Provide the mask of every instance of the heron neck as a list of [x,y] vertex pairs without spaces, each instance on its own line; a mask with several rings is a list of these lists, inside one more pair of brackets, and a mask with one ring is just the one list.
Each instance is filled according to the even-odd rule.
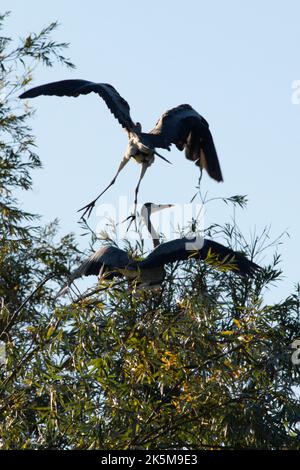
[[159,236],[152,224],[150,220],[150,215],[151,215],[148,210],[147,222],[146,226],[147,226],[148,231],[152,238],[153,243],[154,247],[156,247],[160,244],[159,240]]

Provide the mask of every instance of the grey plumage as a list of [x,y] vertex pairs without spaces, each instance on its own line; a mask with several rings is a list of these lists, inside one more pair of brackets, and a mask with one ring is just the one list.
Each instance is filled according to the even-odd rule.
[[58,294],[58,296],[62,295],[67,292],[68,288],[74,280],[82,276],[96,275],[110,279],[121,276],[125,277],[130,281],[135,280],[141,287],[158,286],[163,282],[166,275],[165,266],[170,263],[192,259],[213,262],[217,268],[225,265],[236,274],[243,276],[253,277],[257,271],[261,269],[259,266],[250,260],[242,253],[233,251],[232,249],[212,240],[202,238],[197,236],[193,237],[184,237],[159,244],[159,236],[152,225],[151,220],[151,215],[156,212],[173,206],[170,204],[156,204],[148,202],[143,205],[141,209],[141,217],[153,240],[154,248],[152,252],[143,260],[136,260],[129,256],[127,252],[115,246],[107,245],[103,246],[86,260],[72,273],[67,284]]
[[133,158],[142,165],[140,176],[135,192],[135,204],[134,217],[136,213],[137,197],[140,184],[149,166],[154,162],[155,156],[166,159],[157,152],[156,148],[161,148],[169,150],[173,143],[180,150],[185,150],[186,158],[194,162],[202,169],[206,169],[209,175],[218,182],[223,181],[223,177],[213,139],[207,121],[188,104],[183,104],[169,110],[160,117],[154,128],[148,133],[143,133],[140,123],[134,123],[130,115],[130,106],[111,84],[99,83],[76,79],[55,82],[35,87],[21,94],[20,98],[32,98],[42,95],[69,96],[75,97],[93,92],[97,93],[105,102],[112,113],[128,134],[129,140],[127,149],[116,174],[108,186],[92,201],[81,209],[83,213],[82,217],[89,216],[96,202],[115,182],[117,177],[129,160]]
[[186,158],[193,161],[202,168],[205,168],[210,176],[217,181],[223,181],[222,174],[212,136],[210,131],[208,122],[188,104],[182,104],[166,112],[161,116],[153,130],[152,129],[146,137],[153,147],[157,147],[164,148],[169,150],[171,144],[175,144],[179,151],[185,150]]
[[102,247],[97,251],[90,256],[87,260],[82,263],[78,269],[74,272],[72,276],[72,280],[82,276],[99,275],[100,270],[109,271],[113,275],[118,275],[118,269],[125,269],[132,261],[127,252],[117,247],[107,245]]
[[130,116],[130,107],[126,100],[121,97],[117,91],[112,85],[104,83],[96,83],[79,79],[73,79],[69,80],[63,80],[35,87],[27,91],[20,95],[20,99],[33,98],[41,95],[58,96],[63,96],[76,97],[80,95],[85,95],[95,91],[105,102],[112,113],[121,125],[128,131],[134,131],[136,128]]
[[152,269],[159,266],[178,261],[182,261],[190,259],[196,259],[204,261],[210,258],[217,263],[215,265],[223,264],[238,275],[253,277],[256,271],[257,271],[261,268],[246,257],[243,253],[234,251],[230,248],[212,240],[204,239],[203,247],[198,250],[187,250],[187,245],[197,239],[183,237],[161,244],[152,251],[144,260],[139,263],[139,267],[141,270],[146,269]]
[[101,248],[87,259],[72,275],[68,284],[60,291],[58,295],[62,295],[66,292],[69,285],[77,278],[83,276],[105,274],[107,278],[111,279],[117,276],[123,276],[129,280],[136,280],[142,287],[160,285],[166,276],[165,265],[178,261],[182,261],[190,259],[195,259],[205,261],[211,258],[217,269],[223,265],[236,274],[245,277],[254,277],[255,273],[262,268],[250,260],[242,253],[233,251],[232,249],[212,240],[204,239],[203,247],[198,250],[189,250],[186,246],[197,239],[183,237],[159,245],[143,260],[137,261],[129,257],[125,251],[113,246],[106,246]]
[[65,294],[73,282],[80,277],[94,275],[99,276],[100,273],[108,273],[105,278],[111,279],[116,276],[122,276],[121,271],[118,271],[126,268],[132,261],[129,257],[126,251],[114,246],[105,245],[103,246],[88,258],[71,274],[67,283],[58,293],[57,297]]

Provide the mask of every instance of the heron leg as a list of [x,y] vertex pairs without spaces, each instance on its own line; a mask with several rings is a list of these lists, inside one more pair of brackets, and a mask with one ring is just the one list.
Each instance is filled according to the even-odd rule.
[[135,189],[134,209],[134,211],[132,215],[128,217],[128,219],[130,218],[131,220],[128,226],[127,231],[128,231],[133,221],[135,221],[135,226],[137,230],[136,221],[137,202],[137,198],[139,190],[140,185],[143,178],[149,165],[148,164],[147,162],[143,162],[138,183]]
[[95,199],[85,206],[78,210],[78,212],[83,211],[84,211],[80,218],[85,221],[85,216],[87,213],[87,218],[89,217],[95,205],[95,204],[100,197],[114,184],[119,174],[128,162],[130,158],[129,158],[125,155],[120,164],[116,174],[110,183]]

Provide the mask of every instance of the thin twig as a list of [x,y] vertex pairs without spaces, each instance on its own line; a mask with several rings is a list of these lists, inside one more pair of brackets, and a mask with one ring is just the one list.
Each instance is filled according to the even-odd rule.
[[10,320],[0,335],[0,338],[10,329],[19,313],[22,311],[25,306],[42,286],[51,279],[53,278],[53,275],[48,275],[45,279],[38,284],[38,285],[23,302],[13,314]]

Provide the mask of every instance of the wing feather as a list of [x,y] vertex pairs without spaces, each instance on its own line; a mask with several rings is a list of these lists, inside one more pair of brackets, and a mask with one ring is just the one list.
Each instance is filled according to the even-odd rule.
[[179,150],[185,150],[185,155],[187,159],[194,161],[201,168],[205,168],[210,176],[217,181],[223,181],[222,174],[217,154],[211,133],[207,121],[188,104],[182,104],[164,113],[160,118],[148,135],[150,141],[153,147],[157,147],[169,149],[171,144],[175,144]]
[[253,277],[256,271],[262,268],[247,258],[243,253],[234,251],[230,248],[223,245],[212,240],[205,239],[203,247],[199,250],[192,251],[186,249],[186,244],[194,241],[197,239],[184,238],[180,238],[161,244],[151,252],[145,260],[139,263],[139,268],[156,268],[165,264],[178,261],[185,260],[192,258],[200,259],[205,261],[212,257],[220,264],[228,265],[233,272],[242,276],[246,276]]
[[101,269],[109,272],[113,274],[118,274],[118,269],[123,269],[130,264],[131,260],[128,255],[125,251],[117,247],[113,246],[103,246],[98,250],[94,253],[77,268],[71,276],[72,280],[82,276],[98,275]]
[[235,273],[244,276],[253,277],[255,273],[261,269],[261,267],[252,261],[248,259],[244,253],[235,251],[230,248],[212,240],[205,239],[204,245],[199,254],[201,259],[205,261],[207,258],[209,261],[210,255],[219,263],[226,265]]
[[82,263],[71,275],[67,283],[58,293],[56,297],[64,295],[68,290],[73,281],[83,276],[97,275],[98,276],[100,272],[104,272],[108,273],[107,278],[111,279],[116,276],[122,276],[118,269],[124,269],[130,264],[132,260],[125,251],[113,246],[103,246]]
[[41,85],[30,89],[20,95],[20,99],[33,98],[42,95],[48,95],[76,97],[80,95],[84,95],[95,92],[103,99],[110,110],[115,117],[122,126],[129,131],[134,131],[136,127],[131,118],[129,105],[126,100],[122,97],[112,85],[104,83],[96,83],[89,81],[77,79],[73,79],[69,80],[64,80]]

